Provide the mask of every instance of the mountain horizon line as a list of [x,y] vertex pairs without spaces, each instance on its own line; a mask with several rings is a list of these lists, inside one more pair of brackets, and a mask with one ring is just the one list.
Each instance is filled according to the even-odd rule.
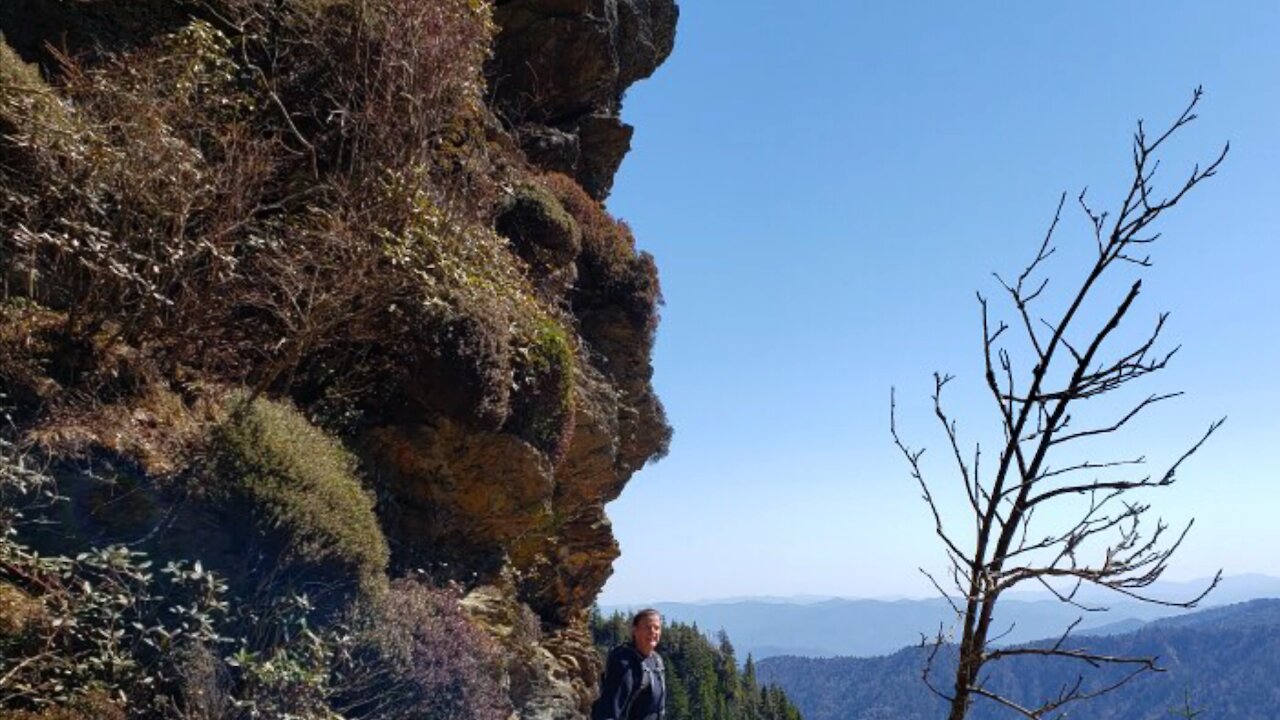
[[[661,605],[708,605],[746,603],[766,603],[808,605],[836,601],[863,602],[911,602],[940,600],[942,596],[936,593],[923,595],[901,594],[869,595],[865,596],[817,593],[798,593],[785,595],[771,594],[748,594],[717,597],[703,597],[689,600],[673,599],[600,603],[599,608],[603,611],[638,609]],[[1211,604],[1216,593],[1224,587],[1245,582],[1274,583],[1280,592],[1280,576],[1259,572],[1246,572],[1222,576],[1219,586],[1201,602],[1200,606]],[[1205,576],[1184,580],[1159,581],[1152,586],[1158,590],[1189,589],[1207,586],[1214,578]],[[1055,595],[1044,589],[1006,590],[1005,598],[1020,600],[1029,599],[1053,599]],[[1131,599],[1122,594],[1111,592],[1117,601]],[[1109,591],[1093,588],[1092,592],[1105,593]],[[952,595],[953,599],[960,596]]]

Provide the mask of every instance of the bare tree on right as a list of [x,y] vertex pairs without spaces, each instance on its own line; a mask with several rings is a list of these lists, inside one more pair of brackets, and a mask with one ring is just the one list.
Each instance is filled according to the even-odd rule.
[[[1066,199],[1065,193],[1032,261],[1013,279],[995,276],[1010,307],[1010,321],[996,318],[987,297],[979,294],[986,387],[997,408],[1003,441],[989,471],[980,444],[969,450],[941,397],[952,376],[936,374],[933,404],[968,505],[953,516],[939,503],[920,460],[924,451],[907,445],[899,434],[895,401],[891,403],[891,432],[920,488],[950,562],[948,578],[927,574],[958,616],[958,662],[950,688],[936,682],[937,657],[949,640],[939,632],[922,675],[929,688],[949,703],[949,720],[964,720],[976,698],[985,698],[1029,719],[1049,718],[1067,705],[1109,692],[1144,673],[1160,670],[1155,657],[1099,654],[1071,635],[1081,620],[1071,624],[1055,642],[1023,646],[999,646],[1003,632],[993,622],[998,601],[1008,589],[1036,584],[1085,612],[1102,609],[1085,603],[1078,591],[1091,585],[1146,602],[1192,608],[1217,585],[1221,573],[1196,597],[1174,600],[1158,598],[1147,591],[1162,575],[1192,524],[1173,530],[1161,520],[1149,521],[1147,490],[1173,485],[1180,467],[1223,423],[1216,420],[1160,473],[1145,472],[1143,455],[1089,459],[1085,444],[1119,433],[1138,416],[1181,392],[1147,393],[1117,405],[1127,387],[1165,368],[1178,349],[1158,349],[1168,313],[1160,313],[1149,330],[1128,341],[1120,331],[1142,289],[1141,275],[1151,264],[1148,248],[1160,238],[1156,221],[1216,172],[1228,153],[1228,145],[1207,165],[1198,165],[1166,195],[1154,189],[1161,151],[1169,139],[1193,120],[1202,92],[1198,87],[1183,112],[1163,131],[1152,136],[1140,120],[1132,144],[1132,180],[1115,213],[1098,210],[1082,192],[1076,199],[1089,224],[1097,255],[1079,283],[1064,297],[1064,309],[1045,317],[1050,278],[1046,273]],[[1006,659],[1033,656],[1064,659],[1080,665],[1080,673],[1050,696],[1033,700],[1010,697],[989,683],[990,664]],[[1135,271],[1118,300],[1103,300],[1127,267]],[[1115,414],[1101,420],[1083,420],[1095,405]],[[1087,680],[1086,671],[1105,667],[1123,669]]]

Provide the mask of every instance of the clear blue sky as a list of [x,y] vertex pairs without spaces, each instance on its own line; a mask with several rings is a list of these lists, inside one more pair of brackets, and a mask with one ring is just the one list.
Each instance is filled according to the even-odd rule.
[[[905,434],[941,459],[943,438],[929,421],[932,372],[954,372],[953,410],[967,433],[990,433],[992,416],[980,392],[977,289],[995,294],[991,271],[1015,273],[1035,249],[1061,192],[1088,187],[1099,206],[1110,206],[1126,176],[1130,136],[1139,117],[1156,126],[1176,116],[1198,84],[1206,88],[1199,121],[1182,133],[1163,165],[1169,183],[1230,140],[1233,150],[1222,171],[1168,215],[1134,318],[1143,324],[1169,310],[1168,343],[1184,346],[1169,369],[1151,378],[1139,391],[1185,390],[1188,395],[1151,412],[1121,447],[1163,464],[1220,415],[1228,424],[1184,469],[1179,485],[1149,496],[1160,516],[1197,524],[1167,578],[1258,572],[1280,575],[1280,378],[1277,374],[1280,242],[1280,5],[1272,0],[1055,3],[684,0],[675,53],[653,78],[631,88],[623,109],[637,133],[608,204],[658,259],[666,301],[655,354],[655,382],[676,432],[669,457],[639,473],[608,511],[623,550],[602,604],[757,595],[924,596],[930,592],[916,567],[941,568],[943,560],[924,507],[888,432],[889,387],[897,387]],[[1075,213],[1060,232],[1059,291],[1074,277],[1071,251],[1089,242]],[[949,466],[932,466],[937,484],[951,485]]]

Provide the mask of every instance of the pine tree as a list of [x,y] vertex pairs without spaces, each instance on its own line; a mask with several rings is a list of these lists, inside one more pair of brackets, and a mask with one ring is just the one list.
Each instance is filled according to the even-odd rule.
[[734,648],[726,632],[722,628],[717,634],[718,647],[719,653],[717,659],[716,666],[721,688],[721,694],[723,711],[720,716],[724,720],[738,720],[742,717],[741,710],[741,687]]
[[755,664],[752,656],[749,652],[745,665],[742,678],[742,710],[740,716],[741,720],[760,720],[760,704],[759,700],[760,690],[756,675]]

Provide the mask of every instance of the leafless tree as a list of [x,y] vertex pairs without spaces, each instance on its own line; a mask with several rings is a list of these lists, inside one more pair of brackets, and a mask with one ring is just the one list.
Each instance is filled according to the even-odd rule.
[[[1064,194],[1034,258],[1013,281],[995,276],[1012,307],[1012,322],[994,320],[987,297],[977,294],[982,318],[986,387],[998,410],[1003,440],[992,472],[983,463],[980,443],[969,453],[941,397],[952,376],[935,374],[934,411],[945,432],[950,457],[964,486],[967,506],[957,518],[946,517],[921,465],[923,450],[910,448],[899,435],[895,402],[891,399],[891,432],[922,492],[948,556],[951,593],[934,575],[924,572],[948,601],[958,617],[958,662],[952,688],[940,688],[931,675],[947,637],[939,631],[922,676],[931,690],[950,704],[949,720],[963,720],[976,697],[986,698],[1027,718],[1045,718],[1068,704],[1109,692],[1145,672],[1160,670],[1154,657],[1110,655],[1092,651],[1071,637],[1079,618],[1054,642],[1025,646],[999,646],[1001,633],[992,627],[996,607],[1003,593],[1022,584],[1037,584],[1084,612],[1104,609],[1086,604],[1077,592],[1090,585],[1148,602],[1183,607],[1193,607],[1218,583],[1219,575],[1195,598],[1170,601],[1149,594],[1191,527],[1171,531],[1164,521],[1146,522],[1150,505],[1141,500],[1144,491],[1173,484],[1180,466],[1222,425],[1219,419],[1162,473],[1143,474],[1144,457],[1084,460],[1083,445],[1121,431],[1144,411],[1181,393],[1148,394],[1137,402],[1125,402],[1112,419],[1095,424],[1073,420],[1086,402],[1106,397],[1114,404],[1124,387],[1164,368],[1176,352],[1156,349],[1168,313],[1159,314],[1153,328],[1130,346],[1118,331],[1141,291],[1141,272],[1152,265],[1145,249],[1159,238],[1154,223],[1203,181],[1215,175],[1230,146],[1205,166],[1197,165],[1170,195],[1158,194],[1153,186],[1163,145],[1193,119],[1203,91],[1197,88],[1185,110],[1162,133],[1152,136],[1139,121],[1132,145],[1132,181],[1115,215],[1096,210],[1081,191],[1077,201],[1091,228],[1097,255],[1060,315],[1043,316],[1050,280],[1046,273],[1066,198]],[[1057,657],[1080,663],[1078,678],[1036,704],[1004,695],[988,683],[989,663],[1021,656]],[[1099,305],[1125,266],[1136,269],[1135,278],[1117,303]],[[1108,666],[1121,670],[1087,684],[1083,670]],[[1050,516],[1051,533],[1031,524],[1037,513]],[[1101,400],[1091,404],[1112,411],[1113,405]]]

